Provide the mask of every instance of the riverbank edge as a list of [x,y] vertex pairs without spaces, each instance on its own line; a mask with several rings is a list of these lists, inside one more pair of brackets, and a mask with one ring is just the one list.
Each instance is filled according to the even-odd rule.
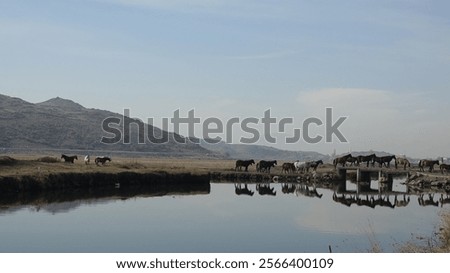
[[210,178],[209,174],[177,173],[171,173],[166,171],[154,172],[140,172],[125,171],[116,173],[106,172],[89,172],[85,173],[71,172],[67,172],[53,173],[45,175],[28,175],[0,176],[0,192],[3,194],[8,194],[20,192],[32,192],[50,190],[63,190],[70,189],[91,188],[108,187],[147,186],[176,185],[191,184],[206,184],[210,182]]

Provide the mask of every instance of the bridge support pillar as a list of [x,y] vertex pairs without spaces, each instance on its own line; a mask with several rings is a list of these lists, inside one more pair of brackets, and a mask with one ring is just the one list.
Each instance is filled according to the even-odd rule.
[[344,180],[344,181],[346,180],[346,176],[347,170],[342,168],[339,168],[337,171],[337,175],[339,180]]
[[359,173],[359,176],[357,175],[358,182],[369,182],[371,181],[370,172],[371,171],[366,171],[358,169]]

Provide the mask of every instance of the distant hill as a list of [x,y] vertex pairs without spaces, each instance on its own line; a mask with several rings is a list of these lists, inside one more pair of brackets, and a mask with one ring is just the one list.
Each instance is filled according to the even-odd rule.
[[[168,136],[169,143],[157,144],[149,142],[145,144],[138,144],[137,126],[131,126],[130,144],[104,144],[100,141],[102,136],[106,136],[101,127],[103,120],[108,117],[117,117],[123,120],[122,115],[99,109],[88,109],[73,101],[57,97],[41,103],[30,103],[18,98],[11,97],[0,94],[0,149],[21,149],[30,150],[61,149],[140,152],[151,153],[158,155],[216,156],[212,153],[199,145],[188,142],[184,144],[176,143],[174,139],[183,139],[183,137],[146,124],[148,132],[153,130],[155,136]],[[145,134],[141,130],[140,135]]]
[[260,145],[234,144],[230,144],[223,142],[215,144],[208,143],[205,141],[201,141],[201,146],[207,149],[223,155],[230,158],[235,159],[244,159],[267,160],[276,160],[293,161],[297,160],[301,161],[318,160],[322,159],[324,162],[329,159],[329,156],[321,154],[317,152],[309,151],[293,151],[283,150],[271,147]]
[[[138,144],[137,126],[133,125],[129,144],[118,143],[114,144],[104,144],[100,141],[102,136],[106,136],[101,127],[102,122],[105,118],[112,117],[123,119],[122,115],[108,111],[96,109],[88,109],[77,103],[70,100],[57,97],[40,103],[31,103],[18,98],[0,95],[0,150],[5,149],[18,149],[22,151],[51,150],[97,151],[129,153],[148,153],[158,156],[182,156],[213,157],[237,159],[252,158],[256,160],[263,159],[271,159],[291,161],[323,160],[328,160],[330,157],[316,152],[302,151],[288,151],[260,145],[230,144],[225,143],[209,144],[203,141],[199,145],[188,141],[186,144],[181,144],[173,139],[180,140],[184,137],[173,133],[164,131],[160,129],[133,119],[147,128],[147,132],[154,132],[155,137],[165,136],[169,139],[168,143],[147,142],[146,144]],[[138,136],[143,137],[144,132],[140,131]]]

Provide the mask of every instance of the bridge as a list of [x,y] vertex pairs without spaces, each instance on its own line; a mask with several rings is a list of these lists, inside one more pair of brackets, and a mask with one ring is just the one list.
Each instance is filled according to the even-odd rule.
[[409,175],[410,171],[401,169],[390,168],[372,167],[351,166],[347,167],[337,167],[337,174],[340,180],[346,180],[348,171],[356,171],[356,182],[366,181],[370,180],[370,175],[373,173],[378,173],[379,182],[383,176],[384,177],[391,181],[393,175]]

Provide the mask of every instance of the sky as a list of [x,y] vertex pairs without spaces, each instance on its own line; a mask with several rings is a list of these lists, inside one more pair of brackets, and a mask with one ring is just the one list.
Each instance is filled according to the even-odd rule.
[[[140,0],[72,0],[0,1],[0,93],[33,102],[41,102],[57,96],[75,101],[86,107],[121,113],[128,108],[131,116],[147,121],[152,117],[154,125],[161,126],[163,118],[172,118],[177,110],[182,118],[192,109],[200,120],[193,132],[183,125],[179,133],[203,137],[205,121],[215,117],[225,125],[234,118],[254,121],[248,126],[257,130],[261,137],[256,143],[289,150],[317,151],[325,154],[375,150],[421,158],[450,156],[450,125],[448,121],[450,94],[450,1],[420,0],[276,1],[194,0],[190,1]],[[317,122],[307,125],[307,137],[324,136],[318,143],[308,143],[303,136],[293,143],[287,143],[286,138],[294,136],[294,127],[305,133],[304,123],[312,118]],[[243,137],[252,137],[251,132],[240,129],[239,124],[227,130],[233,143],[240,143]],[[263,136],[269,134],[261,121],[268,109],[276,121],[270,127],[270,134],[276,141],[267,141]],[[327,129],[342,118],[346,119],[337,128],[345,138],[345,143],[335,134],[326,142]],[[280,131],[280,122],[284,118],[293,121]],[[326,108],[331,108],[333,115],[326,126]],[[226,139],[226,133],[207,136]]]

